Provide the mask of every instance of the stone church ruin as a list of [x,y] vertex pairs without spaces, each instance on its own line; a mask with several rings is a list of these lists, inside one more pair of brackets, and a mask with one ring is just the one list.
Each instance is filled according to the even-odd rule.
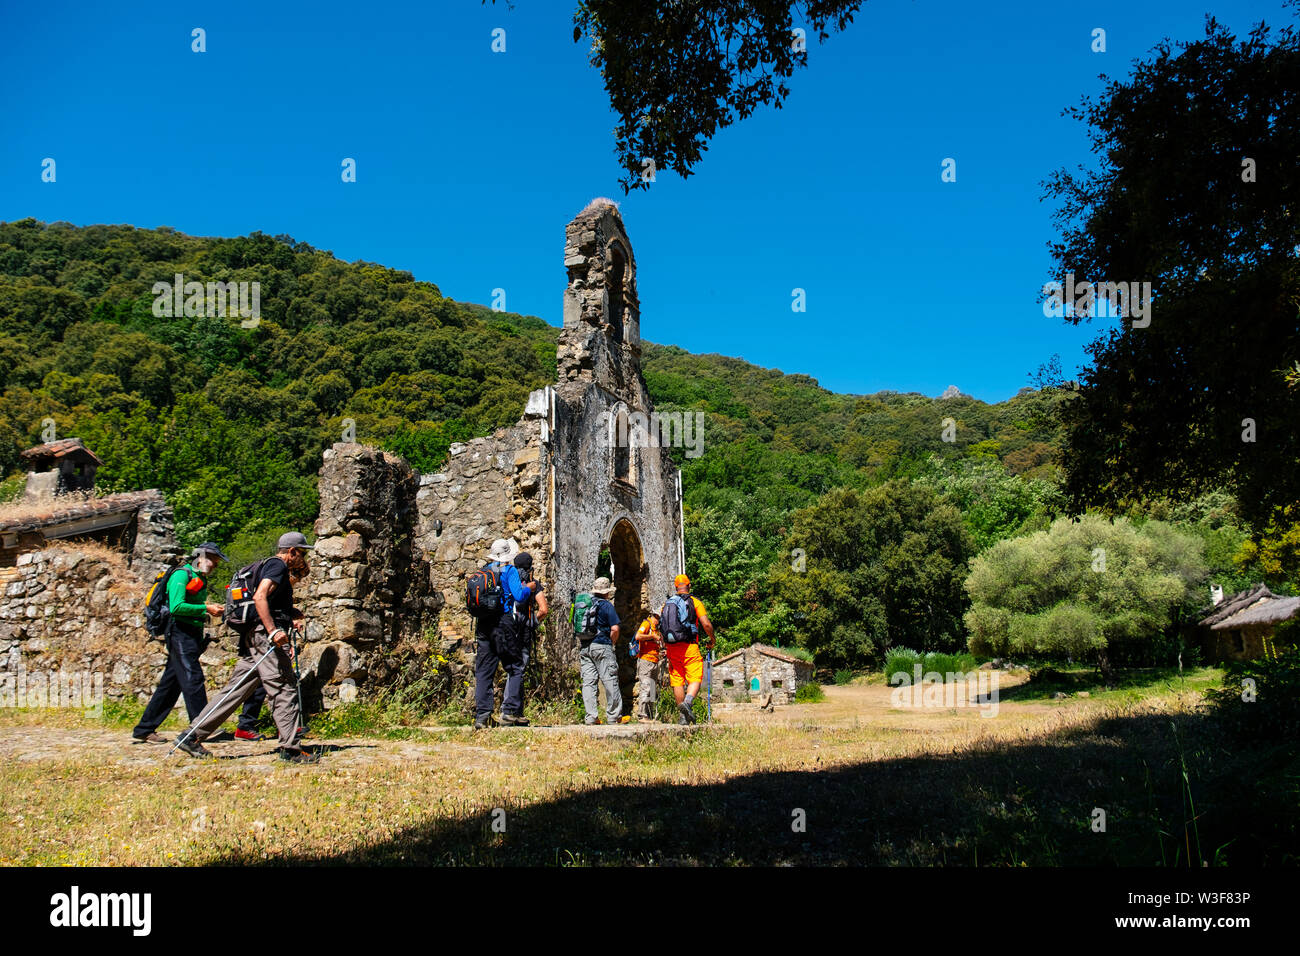
[[[555,384],[532,392],[518,422],[492,435],[453,445],[444,471],[420,475],[397,455],[356,443],[338,443],[325,452],[319,483],[320,507],[311,577],[296,593],[309,621],[301,663],[308,708],[329,707],[395,682],[435,674],[444,699],[470,693],[474,626],[463,605],[465,574],[483,563],[494,538],[513,538],[534,556],[534,572],[545,584],[552,612],[540,634],[532,687],[555,693],[572,693],[578,647],[567,618],[572,596],[605,574],[616,583],[615,605],[624,624],[618,652],[628,707],[636,669],[626,645],[649,610],[662,604],[684,566],[680,477],[667,448],[639,433],[654,411],[642,376],[635,260],[621,217],[613,203],[597,200],[567,225],[564,264],[567,274]],[[0,680],[21,666],[53,668],[64,662],[112,674],[105,683],[109,697],[150,693],[163,659],[161,643],[144,635],[141,597],[155,572],[180,556],[170,536],[170,512],[157,491],[64,506],[59,494],[78,481],[91,484],[97,460],[77,442],[32,452],[35,490],[49,496],[52,515],[34,515],[4,530],[8,569],[0,569]],[[51,538],[66,533],[111,532],[130,566],[57,550]],[[223,680],[233,659],[234,635],[221,625],[210,625],[213,645],[203,659],[210,680]]]
[[638,624],[671,593],[673,577],[684,569],[680,475],[667,448],[637,432],[654,411],[642,375],[635,259],[621,217],[613,203],[597,200],[567,225],[564,263],[567,275],[555,384],[531,392],[520,421],[489,436],[451,445],[447,468],[434,474],[415,475],[400,458],[358,444],[336,444],[327,454],[320,481],[321,508],[308,614],[316,622],[307,658],[326,707],[381,674],[373,673],[381,649],[416,640],[436,628],[436,653],[447,659],[458,681],[470,680],[474,623],[462,606],[465,574],[482,564],[494,538],[513,538],[535,558],[534,571],[546,588],[552,607],[537,650],[549,665],[576,671],[578,647],[566,614],[574,593],[587,590],[598,573],[611,576],[617,588],[614,601],[624,625],[619,644],[620,676],[629,708],[636,667],[626,647]]

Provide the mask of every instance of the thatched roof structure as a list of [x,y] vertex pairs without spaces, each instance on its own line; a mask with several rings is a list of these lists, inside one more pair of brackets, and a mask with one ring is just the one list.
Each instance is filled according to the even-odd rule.
[[1275,594],[1262,583],[1222,600],[1200,624],[1216,631],[1227,631],[1253,625],[1273,625],[1290,619],[1300,613],[1300,597],[1284,597]]

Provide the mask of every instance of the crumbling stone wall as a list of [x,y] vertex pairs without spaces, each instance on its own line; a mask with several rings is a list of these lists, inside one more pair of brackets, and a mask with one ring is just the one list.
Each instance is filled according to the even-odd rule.
[[307,643],[300,662],[305,684],[326,708],[366,688],[378,688],[395,676],[391,671],[392,653],[402,645],[418,645],[435,619],[443,599],[434,587],[429,565],[417,543],[418,529],[417,493],[420,481],[404,459],[357,443],[338,443],[325,452],[319,483],[321,510],[315,528],[316,538],[310,580],[295,594],[308,616]]
[[[20,668],[29,674],[77,671],[100,675],[104,696],[112,700],[134,695],[143,700],[152,694],[166,660],[163,642],[149,638],[143,627],[142,606],[147,584],[119,558],[106,559],[93,548],[80,549],[73,543],[21,554],[13,568],[0,568],[0,678],[11,690]],[[234,645],[215,640],[203,657],[209,684],[225,681],[233,665]],[[209,637],[224,637],[214,628]]]
[[610,549],[619,593],[614,601],[625,618],[619,659],[628,702],[636,663],[623,650],[646,611],[663,603],[683,562],[679,480],[668,448],[624,446],[628,472],[615,474],[616,442],[609,423],[621,411],[649,414],[653,409],[640,369],[639,304],[632,250],[616,207],[597,200],[570,223],[566,229],[564,319],[557,351],[557,385],[532,392],[520,422],[489,437],[453,446],[446,470],[420,479],[420,544],[432,563],[434,585],[447,599],[439,623],[442,652],[472,662],[472,622],[461,606],[465,574],[482,563],[493,538],[513,537],[534,556],[534,571],[546,586],[552,613],[542,633],[540,659],[562,671],[576,671],[578,646],[566,616],[573,594],[589,590],[593,579],[609,569],[596,567],[603,547]]
[[152,490],[145,493],[150,496],[141,506],[137,513],[132,547],[129,562],[132,569],[145,581],[151,580],[161,571],[177,565],[186,554],[176,541],[173,512],[160,491]]
[[493,539],[512,538],[535,558],[534,574],[544,582],[548,580],[549,531],[544,519],[540,465],[542,427],[539,413],[529,412],[514,426],[498,430],[492,435],[451,446],[446,470],[420,477],[418,545],[430,562],[433,585],[444,597],[438,623],[439,652],[451,661],[462,687],[473,680],[474,622],[463,607],[465,575],[484,563]]

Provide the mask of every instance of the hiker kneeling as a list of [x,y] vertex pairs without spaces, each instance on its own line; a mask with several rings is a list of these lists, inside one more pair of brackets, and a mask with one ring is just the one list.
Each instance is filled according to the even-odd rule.
[[202,743],[252,695],[259,683],[265,690],[279,736],[281,758],[296,762],[313,762],[319,757],[299,747],[300,715],[297,700],[297,688],[292,662],[286,647],[290,639],[286,626],[301,627],[303,613],[294,607],[291,573],[302,573],[307,569],[306,553],[311,547],[301,533],[291,532],[280,537],[277,554],[239,571],[227,592],[227,624],[240,633],[239,658],[229,682],[177,742],[176,747],[194,757],[212,756]]

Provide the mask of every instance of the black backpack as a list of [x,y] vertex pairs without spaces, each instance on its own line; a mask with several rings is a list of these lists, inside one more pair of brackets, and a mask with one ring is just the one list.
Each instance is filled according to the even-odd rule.
[[504,565],[496,562],[490,562],[481,568],[470,573],[466,580],[466,605],[468,613],[472,616],[489,618],[498,616],[505,611],[505,594],[501,578]]
[[144,626],[150,637],[159,638],[164,636],[170,623],[171,617],[167,588],[171,576],[185,567],[181,565],[158,573],[153,584],[147,593],[144,614]]
[[675,594],[669,597],[661,613],[661,630],[666,644],[681,643],[693,643],[698,640],[699,628],[693,599],[689,596]]
[[262,565],[270,558],[265,558],[242,568],[234,574],[225,591],[224,623],[241,635],[245,634],[257,624],[258,617],[254,601],[254,595],[261,578]]

